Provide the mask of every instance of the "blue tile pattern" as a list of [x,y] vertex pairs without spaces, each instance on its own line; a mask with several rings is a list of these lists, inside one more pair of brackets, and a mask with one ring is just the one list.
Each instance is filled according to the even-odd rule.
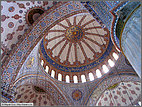
[[49,62],[49,64],[50,64],[57,69],[62,71],[69,72],[79,72],[89,70],[95,67],[104,61],[107,57],[111,51],[113,46],[112,41],[111,43],[111,39],[108,46],[106,50],[108,51],[105,51],[103,55],[95,61],[87,65],[78,67],[68,67],[61,65],[60,65],[54,61],[54,60],[49,57],[45,50],[46,47],[44,47],[44,43],[42,39],[40,46],[41,51],[43,55],[47,62]]

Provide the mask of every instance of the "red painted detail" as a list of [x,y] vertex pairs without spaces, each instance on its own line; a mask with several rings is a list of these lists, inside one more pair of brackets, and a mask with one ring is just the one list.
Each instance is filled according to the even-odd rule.
[[13,28],[14,27],[14,23],[13,22],[9,22],[8,25],[9,28]]
[[10,12],[14,12],[15,8],[12,6],[10,7],[9,7],[8,11]]
[[25,5],[22,3],[18,3],[16,4],[20,7],[18,8],[22,8],[26,9]]
[[11,17],[17,20],[18,19],[22,17],[17,14]]
[[15,31],[22,31],[23,30],[25,25],[21,25],[17,27],[19,28]]

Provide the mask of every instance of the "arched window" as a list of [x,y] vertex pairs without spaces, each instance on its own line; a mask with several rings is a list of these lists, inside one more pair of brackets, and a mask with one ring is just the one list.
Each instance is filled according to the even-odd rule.
[[3,52],[3,51],[1,48],[1,56]]
[[74,83],[78,83],[78,80],[76,75],[74,76],[73,77]]
[[70,80],[68,75],[66,75],[66,82],[69,83],[70,83]]
[[102,75],[99,69],[97,69],[96,71],[96,75],[99,79]]
[[113,56],[116,61],[119,57],[115,52],[113,52]]
[[55,75],[55,71],[53,69],[51,72],[51,77],[55,78],[54,77]]
[[105,65],[102,66],[104,73],[107,73],[109,70],[107,66]]
[[141,106],[141,102],[139,100],[138,104]]
[[111,67],[113,67],[115,65],[113,61],[110,59],[109,58],[108,62]]
[[94,79],[94,77],[92,73],[89,73],[89,77],[90,81],[93,81]]
[[81,75],[81,77],[82,83],[86,82],[86,80],[85,75]]
[[41,64],[43,67],[44,62],[45,61],[41,60]]
[[49,67],[47,65],[45,70],[48,74]]
[[62,76],[59,72],[58,76],[58,80],[61,81],[62,81]]

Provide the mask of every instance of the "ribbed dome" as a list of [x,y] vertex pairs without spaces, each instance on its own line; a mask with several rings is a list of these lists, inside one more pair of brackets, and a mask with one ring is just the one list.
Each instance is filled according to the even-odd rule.
[[78,16],[73,16],[62,21],[49,30],[43,42],[44,42],[47,54],[56,62],[59,64],[69,67],[70,66],[77,66],[86,65],[98,59],[105,51],[108,45],[109,41],[109,36],[108,32],[103,29],[95,20],[91,15],[76,15]]
[[[102,27],[93,17],[93,16],[87,13],[79,13],[81,14],[74,15],[67,18],[59,22],[45,33],[44,36],[43,40],[41,42],[39,50],[40,56],[41,65],[44,67],[45,71],[49,73],[53,78],[56,74],[56,79],[58,74],[60,78],[62,75],[65,80],[65,76],[69,75],[69,77],[74,75],[78,75],[81,76],[84,72],[85,74],[86,71],[87,75],[94,75],[92,74],[88,74],[91,71],[95,72],[96,69],[98,73],[96,76],[101,77],[101,72],[103,71],[97,70],[99,66],[103,66],[102,62],[109,59],[107,57],[110,52],[112,48],[112,44],[110,40],[109,32],[106,28],[102,28]],[[81,77],[84,78],[86,77]],[[60,80],[62,79],[57,79]]]

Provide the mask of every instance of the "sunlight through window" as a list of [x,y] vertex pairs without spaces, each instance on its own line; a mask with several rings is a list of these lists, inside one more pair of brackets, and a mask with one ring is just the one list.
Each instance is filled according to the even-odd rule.
[[115,52],[113,52],[113,56],[116,61],[119,57]]
[[73,76],[74,83],[78,83],[78,81],[77,76]]
[[51,72],[51,77],[55,78],[54,77],[55,75],[55,71],[53,69]]
[[93,81],[94,79],[94,77],[92,73],[89,73],[89,77],[90,81]]
[[41,60],[41,64],[43,67],[44,62],[45,61]]
[[99,79],[102,75],[99,69],[97,69],[96,71],[96,75]]
[[47,65],[45,70],[48,74],[49,67]]
[[113,67],[115,65],[113,61],[110,59],[109,58],[108,62],[111,67]]
[[102,66],[104,73],[107,73],[109,70],[107,66],[105,65]]
[[58,80],[61,81],[62,81],[62,76],[59,72],[58,76]]
[[69,83],[70,83],[70,80],[68,75],[66,75],[66,82]]
[[138,104],[141,106],[141,102],[139,100]]
[[81,77],[82,83],[86,82],[86,80],[85,75],[81,75]]

